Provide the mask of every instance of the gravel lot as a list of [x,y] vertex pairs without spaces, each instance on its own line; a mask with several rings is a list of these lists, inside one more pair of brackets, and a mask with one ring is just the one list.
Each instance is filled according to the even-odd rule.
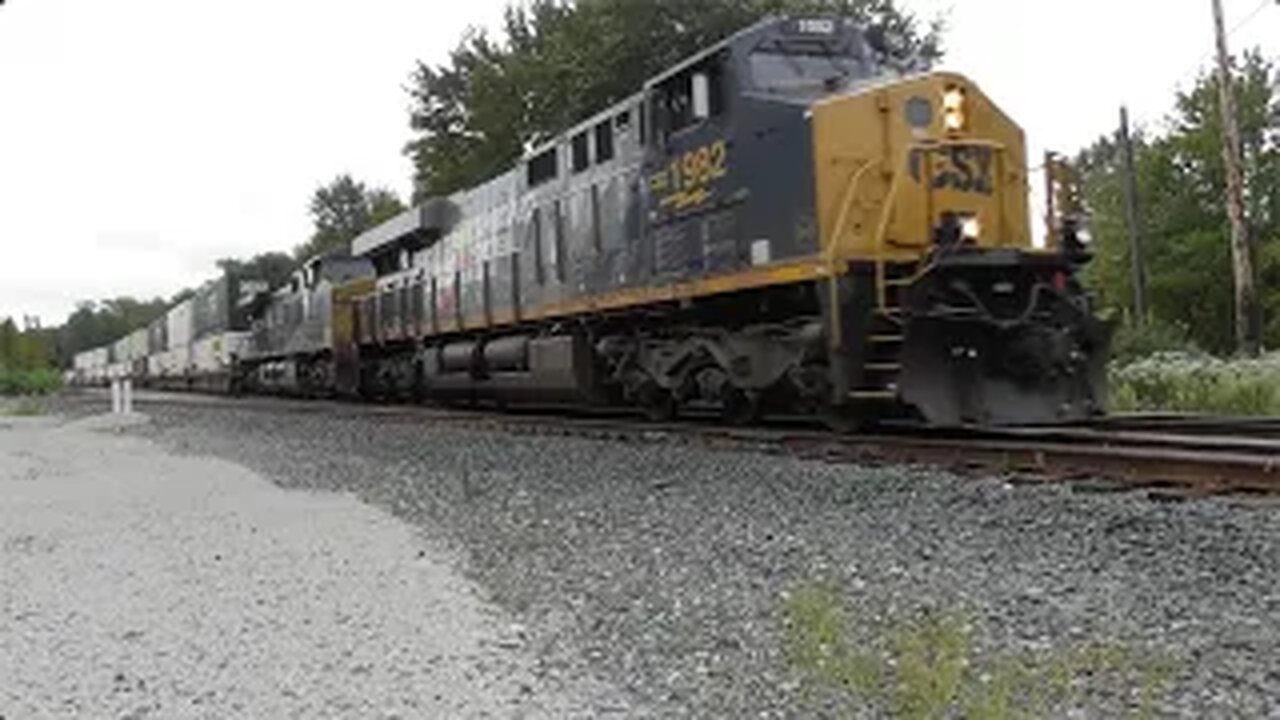
[[[1177,661],[1172,688],[1159,702],[1161,716],[1280,718],[1280,505],[1269,501],[1215,500],[1158,503],[1139,494],[1098,494],[1067,486],[1013,486],[998,479],[974,480],[926,469],[855,467],[738,452],[477,431],[381,418],[289,413],[215,405],[142,406],[156,421],[127,431],[182,454],[218,457],[240,463],[284,487],[351,493],[419,528],[435,546],[449,549],[484,596],[526,628],[531,686],[540,694],[599,682],[624,694],[607,702],[631,715],[718,717],[796,717],[831,712],[788,667],[783,648],[781,607],[788,594],[820,582],[837,586],[859,618],[896,618],[932,609],[968,615],[984,651],[1001,652],[1102,641],[1158,651]],[[330,536],[330,551],[381,555],[351,532]],[[423,609],[392,607],[397,601],[383,592],[378,607],[410,621]],[[1086,709],[1086,716],[1119,716],[1128,708],[1116,703]],[[331,561],[313,559],[315,574],[331,573]],[[366,516],[370,528],[388,527],[374,515]]]
[[434,717],[589,717],[620,707],[595,685],[536,681],[523,630],[509,614],[484,601],[472,583],[457,572],[454,555],[398,520],[345,494],[286,492],[235,464],[216,459],[175,457],[144,441],[101,432],[130,426],[130,418],[97,417],[58,427],[46,420],[0,420],[0,718],[83,717],[137,718]]

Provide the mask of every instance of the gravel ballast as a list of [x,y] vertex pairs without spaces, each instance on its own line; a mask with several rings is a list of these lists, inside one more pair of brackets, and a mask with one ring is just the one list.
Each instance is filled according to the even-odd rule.
[[[781,609],[788,595],[818,582],[837,588],[857,616],[894,619],[927,610],[958,611],[971,619],[981,646],[1002,652],[1103,642],[1154,650],[1175,660],[1175,677],[1156,705],[1161,715],[1189,717],[1280,717],[1280,507],[1274,501],[1226,499],[1158,502],[1138,493],[1092,493],[1068,484],[1037,486],[961,477],[932,469],[841,465],[750,453],[655,443],[626,443],[472,430],[387,417],[280,412],[223,405],[143,405],[157,421],[128,430],[180,453],[228,458],[286,487],[350,493],[411,523],[459,558],[466,576],[493,602],[525,627],[533,688],[570,686],[575,678],[597,678],[626,696],[612,701],[622,714],[664,717],[802,717],[823,711],[785,658]],[[1088,716],[1118,716],[1133,708],[1121,704],[1089,708]]]
[[588,717],[610,709],[610,700],[593,687],[535,682],[532,657],[524,650],[525,632],[510,614],[485,602],[475,585],[457,572],[453,554],[399,520],[344,493],[289,493],[227,460],[169,456],[151,443],[110,433],[146,419],[96,417],[61,426],[46,419],[0,420],[0,693],[0,717],[17,719],[51,717],[255,717]]

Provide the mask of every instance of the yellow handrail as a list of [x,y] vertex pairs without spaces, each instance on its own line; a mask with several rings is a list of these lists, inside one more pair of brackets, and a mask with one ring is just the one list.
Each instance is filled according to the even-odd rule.
[[[886,197],[877,226],[874,245],[876,293],[878,309],[883,310],[887,309],[887,301],[886,272],[884,258],[884,243],[893,206],[900,190],[903,173],[899,170],[893,174],[889,192]],[[903,162],[906,162],[909,155],[904,154]]]
[[827,270],[832,323],[829,339],[830,348],[839,348],[842,342],[841,318],[838,287],[838,283],[841,276],[838,266],[844,257],[838,250],[853,202],[856,196],[856,189],[864,173],[879,162],[879,159],[865,162],[852,172],[840,204],[834,231],[825,250],[824,264]]
[[877,159],[865,162],[852,173],[840,206],[840,211],[835,225],[831,243],[828,248],[828,256],[834,259],[837,246],[844,232],[850,210],[856,195],[856,189],[864,173],[881,162]]

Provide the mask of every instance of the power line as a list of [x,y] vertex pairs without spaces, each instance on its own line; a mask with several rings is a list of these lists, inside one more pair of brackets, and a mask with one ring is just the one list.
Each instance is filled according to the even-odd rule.
[[1252,11],[1246,17],[1231,28],[1227,33],[1227,37],[1229,38],[1246,25],[1250,23],[1263,9],[1272,4],[1272,0],[1262,0],[1256,8]]
[[[1226,34],[1227,39],[1256,19],[1266,7],[1274,4],[1277,0],[1261,0],[1258,5],[1241,20],[1236,23]],[[1194,65],[1190,66],[1187,70],[1180,74],[1175,84],[1180,84],[1190,75],[1198,75],[1203,68],[1205,62],[1214,52],[1210,50],[1202,53],[1198,58]]]

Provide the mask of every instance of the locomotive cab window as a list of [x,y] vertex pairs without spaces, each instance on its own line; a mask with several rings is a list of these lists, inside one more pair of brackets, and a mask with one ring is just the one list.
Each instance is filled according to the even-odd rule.
[[674,134],[721,115],[725,112],[724,71],[724,59],[722,54],[717,54],[665,80],[655,88],[652,101],[653,127],[656,131],[655,135],[664,140]]

